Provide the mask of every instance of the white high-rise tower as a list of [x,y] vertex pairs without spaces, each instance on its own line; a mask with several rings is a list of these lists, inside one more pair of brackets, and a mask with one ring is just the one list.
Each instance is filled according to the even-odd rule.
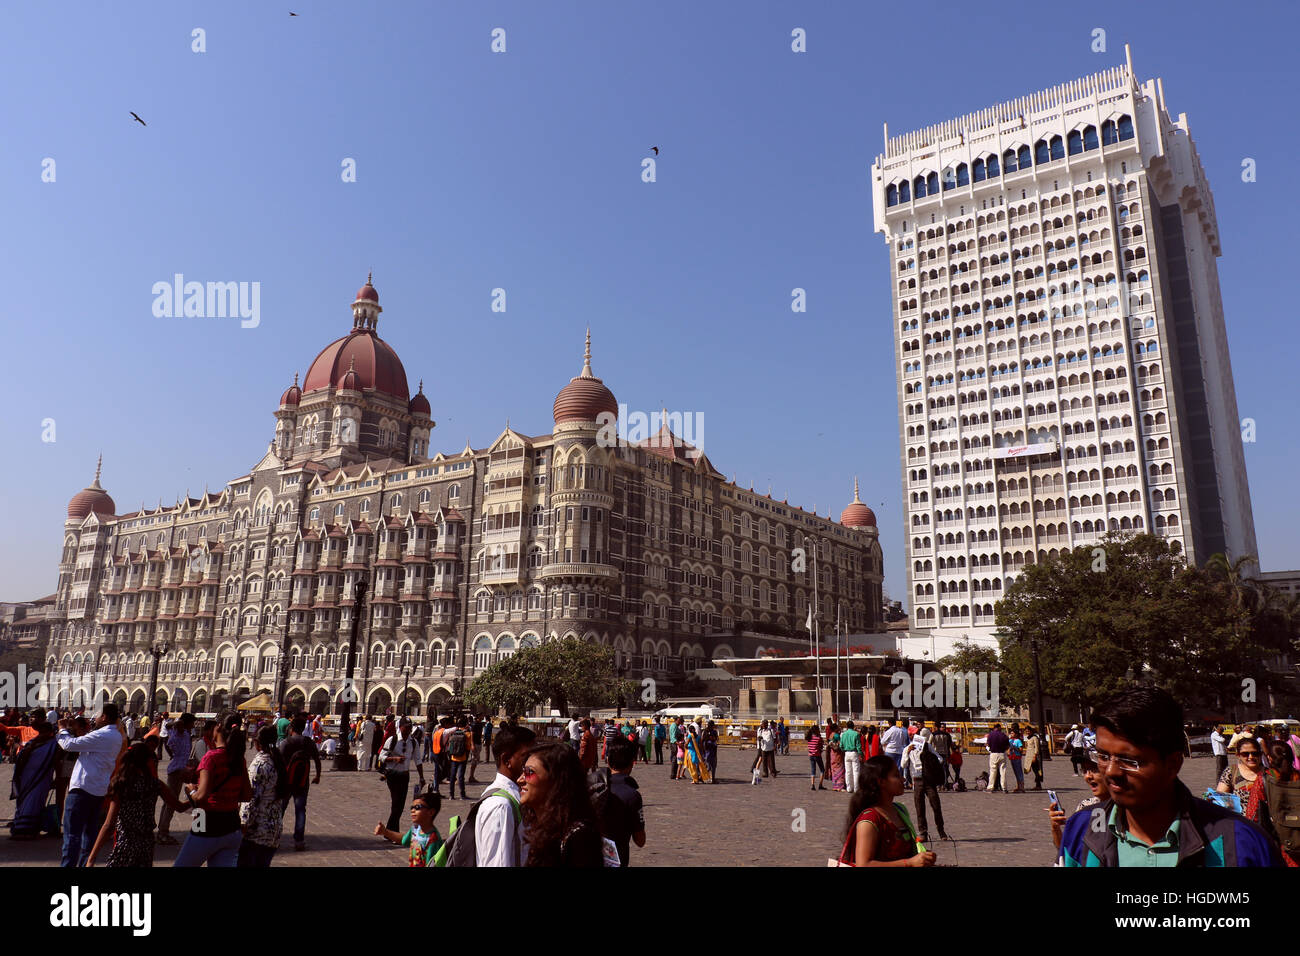
[[940,657],[956,639],[992,641],[995,605],[1020,569],[1116,530],[1158,533],[1198,564],[1214,553],[1256,554],[1255,535],[1216,265],[1221,252],[1213,200],[1185,115],[1167,113],[1161,79],[1137,85],[1126,47],[1126,64],[899,137],[885,133],[885,153],[873,164],[875,226],[890,246],[912,631],[931,629]]

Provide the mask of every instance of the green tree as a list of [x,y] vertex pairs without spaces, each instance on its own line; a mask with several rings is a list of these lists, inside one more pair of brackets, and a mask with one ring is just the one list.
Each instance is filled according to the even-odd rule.
[[967,641],[955,642],[953,653],[939,659],[936,663],[946,676],[968,673],[998,674],[999,699],[1001,704],[1014,705],[1005,678],[1005,670],[997,650]]
[[[1164,539],[1151,535],[1107,536],[1096,547],[1080,546],[1051,561],[1028,566],[1008,588],[995,613],[1001,632],[1002,661],[1015,673],[1023,673],[1035,639],[1038,647],[1044,693],[1089,707],[1110,694],[1143,679],[1153,680],[1184,701],[1226,695],[1257,656],[1237,611],[1200,568],[1189,567]],[[1008,682],[1018,689],[1019,678]]]
[[566,714],[570,706],[595,707],[613,705],[620,696],[628,700],[636,691],[635,684],[616,675],[614,649],[603,645],[571,638],[522,649],[511,657],[496,662],[475,678],[466,696],[467,702],[473,706],[492,709],[502,708],[511,713],[525,713],[549,700],[554,709]]

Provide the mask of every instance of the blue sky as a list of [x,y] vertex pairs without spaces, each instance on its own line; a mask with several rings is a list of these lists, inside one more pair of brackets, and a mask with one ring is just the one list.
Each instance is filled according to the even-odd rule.
[[[1300,513],[1290,480],[1300,469],[1295,378],[1295,329],[1282,279],[1294,276],[1295,6],[1133,3],[976,12],[976,5],[919,9],[843,3],[340,3],[10,4],[0,36],[0,79],[9,96],[0,166],[0,267],[5,289],[5,413],[1,418],[0,600],[28,599],[54,590],[66,501],[89,482],[101,450],[104,482],[122,512],[222,485],[258,461],[272,435],[277,397],[325,344],[348,331],[352,296],[372,268],[384,308],[379,332],[402,356],[412,387],[423,377],[436,421],[434,450],[486,445],[506,423],[534,435],[550,431],[553,395],[580,369],[584,327],[592,325],[594,369],[630,409],[703,412],[706,453],[723,473],[824,514],[849,502],[855,473],[881,523],[888,591],[905,596],[895,383],[886,246],[872,231],[870,165],[882,148],[882,122],[900,133],[1121,63],[1129,41],[1140,78],[1163,76],[1169,110],[1187,113],[1214,192],[1224,253],[1219,264],[1240,412],[1257,420],[1257,441],[1245,448],[1264,568],[1300,568]],[[154,318],[152,286],[178,272],[193,280],[261,282],[261,325],[242,329],[237,319]],[[639,178],[651,146],[660,146],[655,184]],[[792,288],[807,289],[808,312],[790,312]],[[1090,52],[1094,28],[1107,29],[1108,53]],[[790,52],[793,28],[806,29],[808,53]],[[1258,182],[1241,183],[1241,160],[1256,159]],[[507,312],[491,312],[491,289],[506,289]],[[506,53],[491,53],[491,30],[506,30]],[[356,159],[357,183],[341,182],[341,162]],[[193,29],[206,30],[206,53],[191,52]],[[40,181],[44,158],[56,160],[56,182]],[[44,419],[55,419],[56,441],[42,442]]]

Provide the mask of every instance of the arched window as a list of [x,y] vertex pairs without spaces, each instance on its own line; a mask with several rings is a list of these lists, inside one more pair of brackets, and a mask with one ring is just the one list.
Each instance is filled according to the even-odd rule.
[[1108,120],[1102,124],[1101,133],[1101,140],[1102,144],[1107,145],[1116,144],[1119,140],[1118,132],[1114,121]]
[[1030,148],[1027,144],[1019,148],[1016,159],[1018,168],[1022,170],[1032,167],[1032,158]]
[[899,202],[909,202],[911,198],[910,193],[910,184],[905,180],[899,184]]
[[975,159],[973,166],[973,177],[975,182],[985,181],[986,176],[986,166],[983,159]]
[[1034,153],[1034,163],[1039,165],[1047,163],[1050,158],[1049,146],[1045,140],[1040,140],[1035,144]]
[[1053,160],[1064,158],[1065,152],[1063,140],[1059,135],[1052,137],[1049,144],[1050,154],[1050,159]]
[[1128,140],[1135,136],[1132,118],[1128,114],[1120,117],[1118,128],[1118,138],[1121,140]]
[[998,177],[1000,174],[998,159],[996,155],[988,157],[987,168],[987,174],[990,179],[993,178]]
[[897,205],[899,200],[898,193],[898,188],[896,184],[890,184],[887,188],[887,205],[892,206]]
[[1083,152],[1083,136],[1077,131],[1072,131],[1068,137],[1068,151],[1069,155],[1075,155]]
[[1097,149],[1097,127],[1093,126],[1085,126],[1083,132],[1083,149]]

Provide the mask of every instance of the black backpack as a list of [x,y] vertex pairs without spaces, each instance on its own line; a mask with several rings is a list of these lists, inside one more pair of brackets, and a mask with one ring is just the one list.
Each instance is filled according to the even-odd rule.
[[612,798],[611,789],[611,772],[608,767],[594,769],[587,774],[587,781],[589,794],[598,819],[603,825],[609,802]]
[[945,775],[942,763],[937,755],[933,752],[929,746],[922,745],[921,753],[922,775],[923,784],[927,786],[941,786],[944,782]]
[[435,865],[451,867],[477,867],[476,826],[477,815],[484,800],[492,796],[503,796],[510,802],[516,825],[520,824],[522,817],[519,805],[506,790],[498,788],[485,792],[473,805],[464,821],[455,816],[450,819],[450,834],[446,841],[444,849],[439,851],[436,858],[443,861]]
[[445,749],[449,757],[460,757],[466,755],[467,751],[466,735],[463,729],[458,728],[451,733],[446,742]]

